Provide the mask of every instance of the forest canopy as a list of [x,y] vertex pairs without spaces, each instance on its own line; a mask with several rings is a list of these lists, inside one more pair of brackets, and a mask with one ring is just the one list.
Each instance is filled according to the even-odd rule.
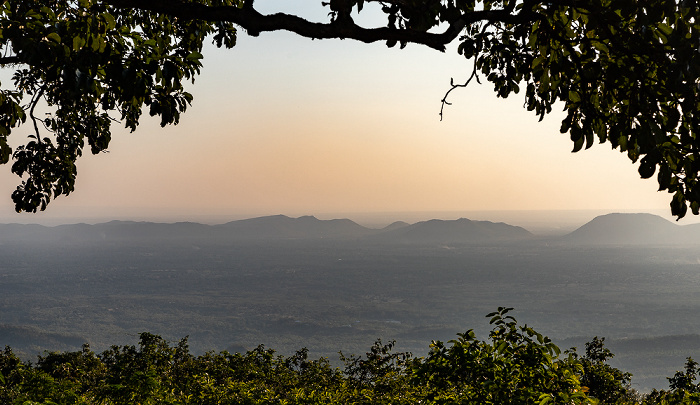
[[[384,42],[388,47],[425,46],[442,52],[453,43],[472,73],[446,90],[443,107],[449,105],[449,93],[474,81],[490,81],[498,98],[524,92],[524,107],[541,118],[559,107],[566,111],[560,130],[571,137],[574,152],[592,146],[596,141],[609,144],[637,164],[642,178],[656,176],[660,189],[671,193],[671,212],[680,219],[690,210],[700,215],[700,144],[698,140],[700,99],[700,24],[697,0],[552,0],[548,1],[528,0],[331,0],[318,4],[329,12],[327,22],[312,22],[288,13],[260,14],[252,0],[7,0],[0,6],[0,64],[13,71],[11,80],[0,87],[0,163],[10,164],[21,182],[11,196],[18,212],[44,210],[52,199],[73,192],[77,173],[75,162],[87,147],[93,155],[108,150],[113,123],[135,131],[144,112],[159,117],[161,125],[177,124],[193,98],[183,87],[200,73],[203,42],[212,40],[217,47],[234,47],[238,28],[255,37],[266,31],[284,30],[311,39],[340,38],[368,42]],[[360,13],[382,13],[385,24],[364,28],[353,20]],[[7,138],[23,123],[31,129],[28,141],[13,149]]]
[[[7,404],[33,403],[44,404],[152,404],[218,404],[223,403],[268,404],[435,404],[458,403],[491,404],[545,404],[549,403],[596,404],[595,395],[602,397],[597,388],[608,389],[592,379],[594,375],[622,393],[615,398],[625,402],[629,387],[624,374],[604,364],[605,358],[588,352],[581,363],[573,352],[564,354],[550,340],[527,326],[521,326],[507,313],[511,308],[501,308],[490,315],[493,328],[487,341],[480,341],[470,329],[448,344],[435,341],[425,358],[414,358],[408,353],[392,353],[393,343],[376,342],[365,356],[340,356],[345,366],[343,370],[331,366],[327,359],[309,360],[306,348],[287,358],[261,346],[246,353],[208,353],[196,357],[190,354],[186,338],[173,347],[157,335],[142,332],[138,346],[115,346],[97,356],[86,344],[80,352],[51,352],[40,356],[36,366],[24,363],[7,348],[0,355],[0,402]],[[581,385],[582,376],[590,377],[592,389]],[[600,368],[584,367],[592,361]]]
[[339,354],[343,367],[333,367],[327,358],[311,360],[305,348],[286,358],[261,345],[245,353],[209,352],[196,357],[190,353],[186,337],[174,346],[157,335],[141,332],[138,346],[114,346],[98,355],[87,344],[78,352],[45,352],[34,365],[20,360],[8,346],[0,354],[0,401],[4,404],[218,404],[222,403],[251,404],[538,404],[615,404],[619,405],[696,404],[700,398],[697,363],[689,358],[684,369],[668,379],[670,388],[641,395],[630,387],[630,375],[608,364],[613,355],[604,345],[604,339],[595,337],[580,356],[574,348],[563,352],[549,339],[528,326],[519,325],[508,313],[512,308],[502,307],[488,316],[493,327],[486,340],[479,340],[471,329],[448,342],[433,341],[426,357],[413,357],[410,353],[392,352],[394,342],[382,343],[379,339],[364,356]]

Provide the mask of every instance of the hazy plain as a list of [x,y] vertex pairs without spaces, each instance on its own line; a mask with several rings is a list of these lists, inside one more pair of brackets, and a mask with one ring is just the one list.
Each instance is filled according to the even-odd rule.
[[[249,350],[262,343],[286,355],[306,346],[312,355],[337,359],[337,352],[362,353],[378,338],[397,341],[397,349],[424,355],[432,339],[448,340],[470,328],[486,339],[489,327],[484,315],[499,306],[515,307],[515,318],[554,338],[563,348],[579,346],[594,336],[605,336],[616,357],[612,363],[634,374],[635,388],[665,387],[665,379],[682,366],[686,356],[700,356],[700,249],[691,238],[687,244],[658,241],[650,243],[595,243],[610,233],[614,218],[640,223],[652,234],[659,234],[666,221],[650,217],[605,217],[583,235],[545,236],[523,233],[522,228],[470,221],[433,221],[430,228],[400,224],[383,231],[364,228],[350,221],[321,221],[314,218],[269,217],[265,222],[237,222],[215,227],[191,223],[170,224],[122,223],[53,227],[0,225],[0,345],[9,345],[28,358],[44,350],[75,350],[86,341],[98,352],[113,344],[135,344],[138,332],[149,331],[174,341],[188,335],[193,352]],[[485,231],[490,233],[453,241],[435,236]],[[253,236],[252,229],[267,229]]]

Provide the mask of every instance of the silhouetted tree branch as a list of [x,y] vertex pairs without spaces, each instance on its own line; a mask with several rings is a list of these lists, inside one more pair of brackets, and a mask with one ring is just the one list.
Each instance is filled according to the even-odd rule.
[[[367,43],[385,41],[390,44],[397,43],[411,43],[423,45],[441,51],[445,51],[446,45],[454,41],[467,25],[479,21],[495,21],[513,24],[522,23],[537,16],[528,13],[512,14],[513,9],[473,11],[455,18],[439,33],[417,30],[388,27],[366,28],[357,25],[350,17],[350,10],[345,6],[343,14],[344,18],[336,18],[328,23],[311,22],[298,16],[282,13],[263,15],[253,8],[253,1],[246,2],[243,7],[229,6],[216,6],[173,0],[104,0],[104,3],[120,8],[145,10],[165,14],[184,19],[195,19],[212,22],[221,21],[233,23],[243,28],[252,36],[256,36],[263,32],[285,30],[307,38],[316,39],[351,39]],[[400,5],[406,4],[406,1],[385,1],[381,3]]]

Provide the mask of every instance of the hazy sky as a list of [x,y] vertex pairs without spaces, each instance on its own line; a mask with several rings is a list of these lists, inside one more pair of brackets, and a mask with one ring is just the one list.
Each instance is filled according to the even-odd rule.
[[[495,97],[490,84],[475,85],[453,93],[443,121],[439,120],[440,101],[452,78],[463,81],[472,65],[452,49],[445,54],[411,44],[403,50],[339,40],[313,41],[285,33],[264,33],[255,39],[241,32],[233,50],[206,49],[202,74],[190,89],[196,99],[177,127],[160,128],[155,119],[145,118],[135,134],[116,128],[109,153],[84,157],[79,161],[76,192],[52,202],[45,214],[15,214],[10,196],[19,181],[8,165],[0,167],[0,222],[49,222],[61,218],[125,218],[144,219],[226,217],[234,218],[282,213],[289,215],[378,212],[602,209],[606,211],[667,209],[670,195],[658,192],[655,180],[639,180],[636,165],[606,144],[572,155],[570,139],[558,131],[562,113],[554,113],[542,122],[523,108],[523,95],[516,95],[506,100]],[[12,133],[15,143],[29,131],[29,126]],[[316,18],[327,11],[317,6]]]

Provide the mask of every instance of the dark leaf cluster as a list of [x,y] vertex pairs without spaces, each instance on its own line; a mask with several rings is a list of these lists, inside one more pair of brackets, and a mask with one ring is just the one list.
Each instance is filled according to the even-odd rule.
[[[56,0],[50,1],[18,0],[4,2],[0,7],[0,48],[5,56],[0,58],[3,65],[14,67],[13,88],[0,93],[0,163],[6,163],[13,157],[12,172],[24,179],[12,195],[17,211],[43,210],[52,199],[73,192],[77,172],[76,161],[87,146],[93,155],[107,150],[111,139],[111,125],[116,122],[134,131],[145,109],[149,115],[160,117],[160,125],[177,124],[193,99],[182,85],[200,73],[203,42],[210,33],[218,46],[232,47],[235,43],[235,29],[231,24],[184,20],[147,11],[115,9],[95,0]],[[8,144],[8,134],[27,119],[32,123],[28,142],[12,151]]]

